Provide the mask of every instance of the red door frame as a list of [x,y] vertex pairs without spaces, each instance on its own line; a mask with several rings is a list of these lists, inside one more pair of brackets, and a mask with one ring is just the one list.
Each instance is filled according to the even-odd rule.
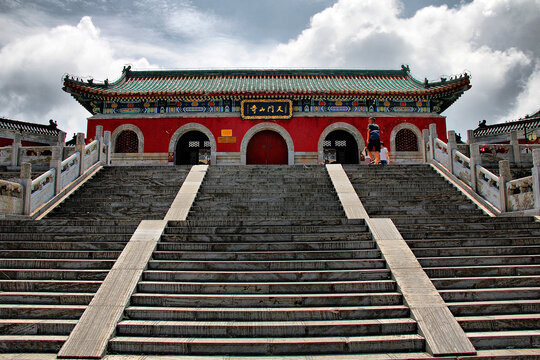
[[278,165],[284,164],[284,165],[288,164],[288,150],[286,142],[280,134],[271,130],[265,130],[257,133],[250,139],[247,147],[246,160],[246,164]]

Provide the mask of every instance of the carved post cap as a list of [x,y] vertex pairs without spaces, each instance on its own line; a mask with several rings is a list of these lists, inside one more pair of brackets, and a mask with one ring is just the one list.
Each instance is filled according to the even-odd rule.
[[111,131],[105,131],[104,134],[104,143],[108,145],[110,144],[111,140]]
[[467,142],[468,144],[472,144],[476,142],[476,140],[474,136],[474,130],[467,130]]
[[97,140],[101,140],[103,135],[103,126],[101,125],[97,125],[96,128],[96,132],[95,139]]
[[429,141],[429,131],[428,129],[424,129],[422,132],[422,136],[424,144],[427,144]]
[[457,143],[456,136],[456,134],[454,130],[449,130],[448,133],[448,144],[451,148],[455,148]]
[[435,123],[433,123],[429,125],[429,131],[432,138],[437,138],[437,127]]
[[52,149],[52,153],[51,160],[53,160],[57,161],[62,159],[62,154],[63,152],[61,147],[59,146],[53,146]]
[[85,138],[84,133],[77,133],[76,136],[76,145],[84,145],[85,141]]
[[31,163],[26,162],[21,165],[20,175],[21,179],[31,179],[32,170],[32,166]]
[[62,131],[61,130],[58,134],[58,144],[63,146],[65,144],[66,132]]
[[518,136],[517,131],[513,130],[515,131],[511,131],[510,136],[510,142],[513,143],[518,143]]
[[533,166],[539,168],[540,168],[540,149],[534,149],[533,152]]
[[510,162],[507,160],[500,160],[499,163],[499,174],[505,181],[509,181],[512,180],[512,177],[510,169]]

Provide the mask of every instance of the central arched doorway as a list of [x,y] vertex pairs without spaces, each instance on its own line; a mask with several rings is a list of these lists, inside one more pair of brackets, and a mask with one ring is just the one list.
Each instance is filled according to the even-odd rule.
[[329,133],[324,140],[323,145],[325,162],[329,163],[350,164],[359,164],[359,154],[357,141],[352,134],[344,130],[336,130]]
[[176,146],[176,157],[175,164],[180,165],[186,165],[209,164],[211,151],[210,153],[211,145],[208,136],[199,131],[189,131],[182,135],[179,139]]
[[257,133],[251,138],[247,146],[246,163],[249,164],[277,165],[288,164],[288,151],[286,142],[280,134],[274,131],[269,130],[265,130]]

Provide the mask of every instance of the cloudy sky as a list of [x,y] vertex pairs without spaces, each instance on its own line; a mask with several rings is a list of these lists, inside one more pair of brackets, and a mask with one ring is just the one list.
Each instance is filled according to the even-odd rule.
[[18,120],[45,123],[52,118],[69,134],[86,130],[86,119],[90,114],[66,93],[61,90],[61,80],[65,73],[99,80],[119,78],[123,65],[131,64],[134,69],[278,68],[399,69],[401,64],[409,64],[412,75],[419,79],[437,80],[441,77],[469,72],[473,88],[442,114],[447,116],[449,128],[464,134],[484,119],[491,123],[516,119],[540,110],[540,0],[232,0],[94,0],[0,0],[0,116]]

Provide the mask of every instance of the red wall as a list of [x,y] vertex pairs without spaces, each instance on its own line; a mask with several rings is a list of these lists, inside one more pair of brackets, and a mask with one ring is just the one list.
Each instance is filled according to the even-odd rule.
[[[236,138],[236,143],[230,144],[217,144],[217,152],[239,152],[242,139],[247,131],[252,127],[264,121],[243,120],[239,117],[229,117],[203,118],[183,118],[117,119],[88,119],[87,139],[95,139],[95,129],[97,125],[102,125],[105,131],[113,131],[119,126],[125,124],[132,124],[138,127],[144,134],[144,152],[168,152],[169,142],[176,130],[187,123],[198,123],[208,128],[213,134],[217,142],[222,129],[232,129],[232,136]],[[318,117],[308,117],[296,116],[289,120],[282,120],[272,121],[286,129],[293,139],[295,152],[317,152],[319,138],[324,129],[333,123],[344,122],[352,125],[359,130],[365,141],[367,132],[368,116],[360,117],[334,117],[330,116]],[[447,142],[445,117],[441,116],[433,117],[415,116],[386,116],[377,117],[377,123],[381,129],[381,140],[390,145],[390,135],[393,128],[401,123],[411,123],[417,126],[421,131],[429,128],[429,124],[433,123],[437,124],[437,132],[443,141]]]

